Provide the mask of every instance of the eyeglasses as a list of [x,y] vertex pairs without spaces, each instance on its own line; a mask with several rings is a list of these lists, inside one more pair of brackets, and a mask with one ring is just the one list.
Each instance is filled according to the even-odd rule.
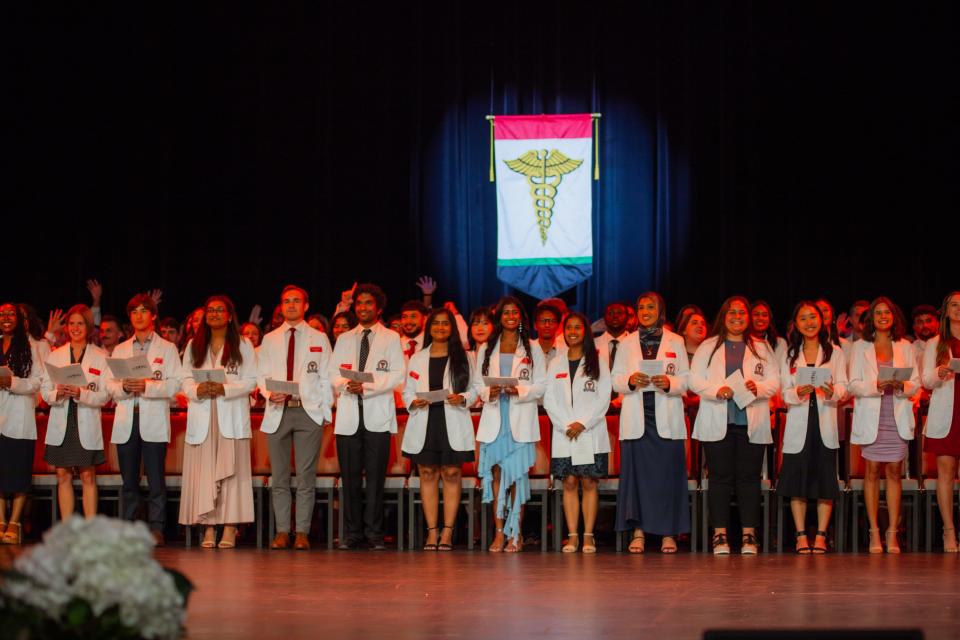
[[227,312],[227,309],[223,307],[209,307],[205,310],[207,314],[223,314]]

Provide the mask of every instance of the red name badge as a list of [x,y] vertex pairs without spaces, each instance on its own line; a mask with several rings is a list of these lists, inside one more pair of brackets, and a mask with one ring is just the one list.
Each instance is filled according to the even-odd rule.
[[555,375],[557,379],[567,378],[568,377],[568,373],[559,373]]
[[101,374],[100,370],[93,368],[88,368],[88,372],[92,375],[99,375]]
[[415,380],[419,380],[419,374],[415,371],[410,371],[409,373],[410,377],[414,378]]
[[669,358],[675,358],[677,357],[675,352],[666,352],[665,356]]
[[341,368],[349,370],[352,370],[352,364],[347,364],[345,363],[340,365]]
[[322,352],[322,346],[311,346],[309,349],[310,352]]
[[531,360],[527,357],[524,357],[521,361],[520,360],[521,364],[531,364]]
[[153,362],[156,364],[163,364],[163,358],[161,357],[156,357]]

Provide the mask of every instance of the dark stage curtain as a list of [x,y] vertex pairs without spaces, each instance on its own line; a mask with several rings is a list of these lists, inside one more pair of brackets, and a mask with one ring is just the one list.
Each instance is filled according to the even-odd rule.
[[955,253],[923,242],[931,229],[955,238],[957,200],[957,18],[953,3],[926,3],[884,13],[876,6],[851,3],[707,3],[663,1],[594,3],[434,2],[370,5],[335,1],[223,8],[208,14],[147,14],[144,8],[31,7],[5,21],[7,121],[4,241],[16,275],[4,281],[4,297],[64,307],[84,298],[83,279],[94,275],[106,284],[106,310],[118,312],[131,293],[156,286],[166,289],[161,314],[183,315],[212,292],[226,291],[243,311],[260,302],[268,315],[282,285],[293,280],[309,288],[316,311],[327,312],[353,280],[375,280],[386,288],[393,308],[420,295],[413,282],[423,273],[439,279],[438,303],[451,298],[464,313],[507,292],[496,279],[495,186],[489,182],[489,114],[600,112],[600,180],[594,187],[594,275],[563,297],[594,317],[610,299],[631,298],[651,287],[664,293],[671,311],[695,301],[710,313],[732,292],[770,300],[780,321],[799,297],[825,295],[839,305],[885,293],[905,306],[938,300],[957,285]]

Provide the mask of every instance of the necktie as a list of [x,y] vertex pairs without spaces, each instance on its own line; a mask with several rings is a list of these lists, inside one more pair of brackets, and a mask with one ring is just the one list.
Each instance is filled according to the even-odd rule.
[[415,352],[416,346],[416,340],[408,340],[408,347],[405,354],[408,358],[412,356]]
[[360,347],[358,365],[359,371],[365,371],[365,368],[369,354],[370,348],[369,335],[372,331],[369,329],[364,329],[362,332],[362,337]]
[[[609,344],[609,369],[612,371],[614,364],[619,341],[616,339],[612,339]],[[611,391],[611,399],[616,399],[619,394],[615,391]]]
[[287,353],[287,381],[293,381],[293,376],[295,357],[295,331],[294,327],[289,329],[290,334]]

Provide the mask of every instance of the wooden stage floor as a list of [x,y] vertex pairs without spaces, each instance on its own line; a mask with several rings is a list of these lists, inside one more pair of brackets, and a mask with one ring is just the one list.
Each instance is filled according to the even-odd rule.
[[604,552],[591,556],[533,552],[511,555],[461,551],[451,553],[340,551],[274,552],[240,548],[232,551],[168,548],[157,550],[158,560],[187,574],[197,587],[188,607],[188,639],[197,640],[220,638],[538,638],[618,638],[697,639],[709,628],[923,628],[927,639],[956,639],[960,630],[960,556],[918,553],[898,556],[837,554],[820,557],[768,554],[752,558],[683,553],[671,557],[654,553],[642,556]]

